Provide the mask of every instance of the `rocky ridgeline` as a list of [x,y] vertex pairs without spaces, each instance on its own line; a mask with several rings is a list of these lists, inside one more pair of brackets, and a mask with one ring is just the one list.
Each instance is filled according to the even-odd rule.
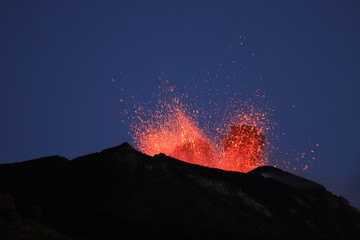
[[334,195],[319,184],[273,167],[260,167],[248,173],[231,172],[194,165],[171,158],[161,154],[151,157],[134,150],[128,143],[96,153],[80,157],[70,161],[62,157],[54,156],[17,163],[0,165],[0,239],[185,239],[360,239],[360,213],[343,198]]

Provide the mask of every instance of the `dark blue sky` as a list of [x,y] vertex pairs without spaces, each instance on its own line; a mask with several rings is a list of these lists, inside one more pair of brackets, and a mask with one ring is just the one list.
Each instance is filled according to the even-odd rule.
[[170,82],[183,91],[198,94],[193,86],[209,81],[203,88],[219,88],[218,95],[229,83],[231,90],[251,95],[256,89],[265,89],[268,99],[276,108],[274,119],[286,135],[280,140],[279,148],[285,152],[308,151],[316,142],[320,146],[308,177],[320,182],[336,194],[345,196],[355,205],[360,206],[360,194],[358,190],[360,183],[360,96],[359,92],[360,78],[360,5],[358,1],[160,1],[18,1],[0,1],[0,112],[0,163],[15,162],[55,154],[71,158],[90,153],[131,140],[128,134],[129,123],[120,112],[129,107],[128,102],[120,103],[119,99],[135,95],[138,101],[147,101],[160,83],[158,77],[165,74]]

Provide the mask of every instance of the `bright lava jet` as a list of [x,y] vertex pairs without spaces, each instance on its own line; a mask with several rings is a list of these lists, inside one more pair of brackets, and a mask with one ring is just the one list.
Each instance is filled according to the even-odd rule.
[[266,114],[250,106],[250,111],[232,111],[231,116],[216,128],[218,135],[206,132],[199,127],[199,123],[195,119],[199,111],[192,111],[190,115],[188,108],[181,104],[179,98],[174,98],[168,102],[164,101],[159,103],[157,110],[153,111],[147,110],[146,113],[138,111],[137,120],[132,126],[134,142],[137,148],[141,151],[149,155],[153,155],[163,153],[169,156],[191,163],[209,167],[232,171],[247,172],[268,163],[265,147],[268,144],[264,135],[267,129],[265,122]]

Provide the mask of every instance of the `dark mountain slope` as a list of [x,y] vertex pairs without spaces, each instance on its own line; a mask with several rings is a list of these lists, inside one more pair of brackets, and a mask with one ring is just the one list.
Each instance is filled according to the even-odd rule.
[[[272,167],[261,167],[246,174],[219,170],[190,164],[162,155],[151,157],[134,150],[129,144],[125,143],[120,146],[74,159],[70,161],[58,156],[44,158],[18,163],[0,165],[0,192],[4,195],[14,198],[14,204],[0,204],[0,237],[3,226],[11,226],[11,220],[2,220],[1,215],[13,211],[23,220],[41,225],[75,239],[181,239],[185,238],[196,239],[275,239],[358,239],[360,235],[360,213],[343,198],[335,196],[329,192],[322,186],[316,183]],[[8,230],[8,237],[15,233]],[[33,236],[26,239],[37,239]]]

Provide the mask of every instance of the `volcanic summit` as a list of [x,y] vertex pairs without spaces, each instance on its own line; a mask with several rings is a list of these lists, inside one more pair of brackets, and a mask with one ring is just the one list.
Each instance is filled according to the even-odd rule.
[[323,186],[317,183],[273,167],[263,166],[246,173],[226,171],[192,164],[160,154],[151,157],[133,149],[128,143],[71,160],[58,156],[53,156],[16,163],[0,165],[0,239],[185,239],[358,239],[360,235],[360,212],[345,199],[334,195]]

